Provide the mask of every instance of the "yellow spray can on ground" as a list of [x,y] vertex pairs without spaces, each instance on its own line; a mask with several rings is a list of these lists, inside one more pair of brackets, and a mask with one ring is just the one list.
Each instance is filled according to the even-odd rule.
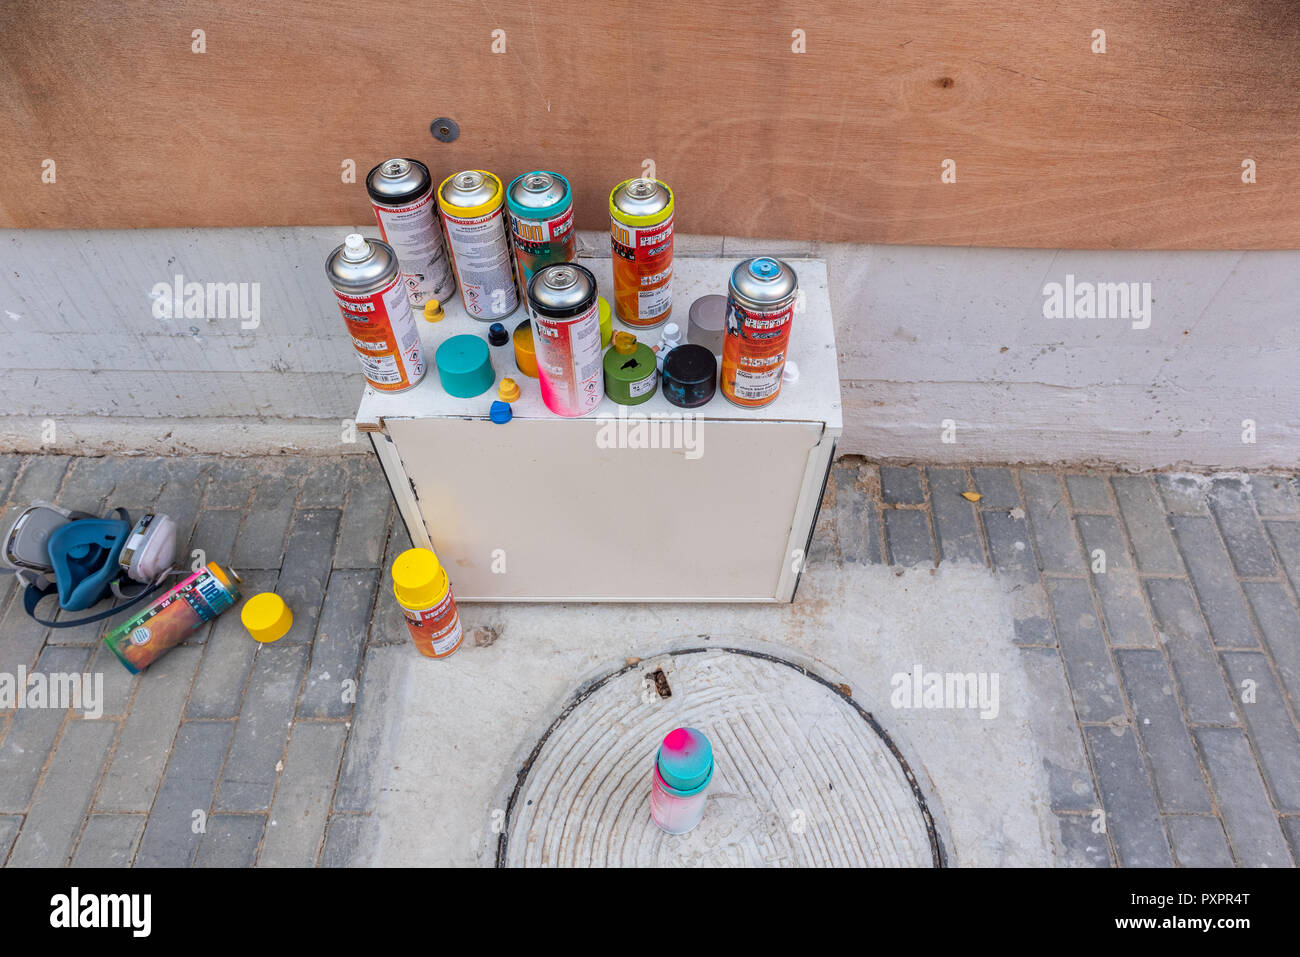
[[450,589],[448,577],[434,553],[430,549],[412,548],[401,553],[394,561],[392,571],[394,595],[402,609],[417,650],[426,657],[439,658],[448,656],[459,648],[463,635],[455,602]]

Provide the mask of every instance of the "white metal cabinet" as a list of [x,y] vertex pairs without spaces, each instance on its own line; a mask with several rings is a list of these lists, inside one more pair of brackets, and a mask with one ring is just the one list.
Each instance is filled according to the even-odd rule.
[[[447,306],[447,318],[437,324],[418,320],[431,368],[421,385],[396,396],[366,390],[356,420],[370,435],[413,543],[433,548],[449,571],[458,600],[787,601],[792,598],[841,425],[839,383],[824,261],[792,260],[804,298],[793,327],[790,354],[801,375],[766,409],[738,409],[719,395],[689,418],[661,396],[629,409],[606,399],[594,414],[577,420],[554,416],[541,403],[536,380],[518,373],[511,344],[491,349],[497,380],[511,376],[523,389],[511,422],[499,426],[486,417],[496,389],[470,400],[451,397],[442,390],[432,361],[437,345],[458,332],[486,335],[488,324],[467,317],[458,301]],[[674,318],[685,332],[690,301],[708,293],[724,294],[734,260],[679,258],[674,265]],[[602,294],[611,299],[609,259],[581,259],[596,275]],[[511,331],[526,316],[523,307],[504,322]],[[660,333],[656,328],[643,334],[652,345]]]

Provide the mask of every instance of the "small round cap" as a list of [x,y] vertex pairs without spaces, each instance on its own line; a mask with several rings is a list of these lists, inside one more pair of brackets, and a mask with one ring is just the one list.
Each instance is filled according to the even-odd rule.
[[513,378],[503,378],[498,388],[498,396],[501,401],[508,403],[516,401],[520,396],[521,390]]
[[782,381],[785,383],[793,383],[798,381],[799,377],[799,369],[797,364],[791,360],[787,360],[783,366]]
[[535,345],[530,321],[525,318],[515,329],[513,335],[513,343],[517,367],[523,374],[533,378],[538,378],[535,350]]
[[274,642],[288,633],[293,623],[292,613],[282,598],[275,593],[263,592],[250,597],[245,603],[241,611],[241,621],[252,637],[260,643]]
[[436,300],[430,300],[423,308],[423,315],[426,320],[430,322],[437,322],[445,318],[445,313],[440,303]]
[[470,398],[480,395],[491,387],[495,381],[495,373],[492,367],[488,344],[478,335],[463,334],[449,337],[435,351],[435,362],[443,388],[450,395],[460,398]]
[[448,586],[447,576],[436,556],[431,550],[422,548],[411,548],[399,554],[393,563],[392,572],[394,594],[400,604],[411,609],[424,609],[432,606],[441,600]]
[[618,354],[628,355],[632,354],[636,351],[637,341],[635,335],[624,331],[620,331],[613,336],[613,347]]
[[511,407],[509,403],[504,401],[495,401],[490,405],[489,416],[491,421],[497,424],[504,424],[510,421],[513,415]]
[[497,322],[492,324],[489,328],[488,333],[488,341],[493,346],[498,346],[505,345],[509,340],[509,335],[502,323]]
[[359,261],[365,259],[368,254],[368,245],[363,235],[356,233],[346,235],[344,246],[344,258],[353,261]]
[[713,772],[713,752],[708,738],[696,728],[683,727],[671,731],[663,740],[657,756],[657,765],[660,775],[668,786],[679,792],[694,792],[708,784]]

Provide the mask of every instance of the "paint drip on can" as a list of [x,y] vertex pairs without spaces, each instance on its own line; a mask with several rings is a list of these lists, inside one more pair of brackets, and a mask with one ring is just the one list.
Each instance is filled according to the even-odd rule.
[[365,377],[372,388],[382,392],[400,392],[417,385],[425,374],[426,366],[418,331],[400,275],[397,256],[392,248],[380,240],[368,240],[356,233],[347,236],[344,244],[335,248],[327,258],[326,270],[350,334]]
[[645,327],[658,325],[669,317],[672,307],[672,274],[674,197],[671,189],[661,181],[644,178],[623,181],[612,190],[609,199],[615,313],[620,320],[630,326]]
[[655,353],[649,346],[638,342],[635,336],[628,332],[620,331],[614,335],[612,347],[605,354],[603,362],[606,394],[616,403],[629,406],[642,404],[654,396],[657,389],[657,369]]
[[576,417],[588,414],[597,408],[604,395],[601,337],[595,277],[588,269],[575,263],[547,265],[534,274],[527,292],[528,308],[532,323],[536,364],[542,397],[548,409],[561,416]]
[[450,248],[463,303],[467,312],[476,319],[492,322],[509,315],[518,307],[519,299],[506,224],[504,190],[500,179],[492,173],[481,170],[466,170],[447,177],[438,188],[438,204]]
[[776,400],[780,390],[798,292],[798,277],[788,264],[768,256],[744,260],[734,268],[730,279],[723,347],[720,390],[726,399],[739,406],[753,408],[765,406]]
[[398,555],[392,566],[393,590],[398,603],[402,610],[415,645],[420,654],[433,658],[447,657],[456,651],[462,643],[463,631],[445,569],[431,550],[422,548],[411,548]]
[[239,600],[238,575],[226,572],[215,563],[210,562],[169,590],[159,599],[109,632],[104,639],[108,648],[132,674],[138,674],[200,626],[216,617]]
[[707,792],[714,770],[713,754],[710,741],[702,732],[694,728],[682,727],[671,731],[663,740],[656,756],[649,809],[654,823],[669,834],[683,834],[694,828],[702,819],[707,801]]
[[437,214],[433,193],[433,183],[427,167],[414,159],[392,158],[374,167],[367,176],[366,187],[383,238],[397,253],[403,279],[412,308],[421,309],[430,301],[442,303],[450,299],[456,287]]
[[573,207],[571,189],[567,179],[560,174],[548,171],[533,171],[521,175],[511,182],[507,192],[507,206],[511,229],[511,238],[517,264],[520,289],[526,291],[533,274],[545,265],[572,262],[576,255]]

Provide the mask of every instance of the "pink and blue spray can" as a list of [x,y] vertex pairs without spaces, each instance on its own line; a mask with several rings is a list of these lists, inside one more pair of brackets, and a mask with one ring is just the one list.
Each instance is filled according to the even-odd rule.
[[694,828],[702,818],[707,800],[707,792],[714,770],[712,747],[707,737],[695,728],[676,728],[664,738],[656,756],[650,805],[652,819],[658,827],[670,834],[683,834]]

